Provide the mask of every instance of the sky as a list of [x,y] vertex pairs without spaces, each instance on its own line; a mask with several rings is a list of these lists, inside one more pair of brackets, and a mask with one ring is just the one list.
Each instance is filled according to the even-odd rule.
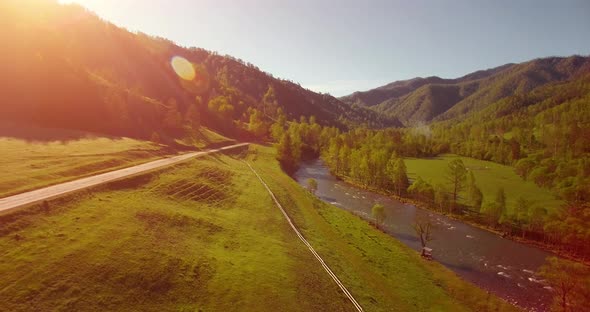
[[127,29],[167,38],[182,46],[203,48],[236,57],[253,64],[277,77],[294,81],[312,90],[340,96],[377,87],[393,81],[434,75],[445,78],[456,78],[477,70],[549,56],[590,55],[590,1],[586,0],[417,0],[413,1],[381,0],[172,0],[58,0],[63,3],[76,2],[95,12],[101,17]]

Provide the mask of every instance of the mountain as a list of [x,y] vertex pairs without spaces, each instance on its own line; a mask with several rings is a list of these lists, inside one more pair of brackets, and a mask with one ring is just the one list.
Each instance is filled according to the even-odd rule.
[[[197,48],[185,48],[165,39],[127,31],[101,19],[78,5],[61,5],[49,0],[4,0],[0,4],[2,51],[0,58],[0,92],[3,98],[0,108],[0,120],[35,124],[41,126],[67,128],[143,138],[148,138],[155,132],[171,138],[184,136],[187,124],[204,125],[231,137],[245,136],[251,108],[276,113],[279,108],[291,119],[315,116],[318,123],[342,128],[361,124],[373,127],[398,126],[399,122],[362,107],[352,107],[331,96],[307,90],[292,82],[276,78],[253,65],[236,58]],[[190,80],[179,78],[170,62],[178,56],[192,65],[194,72]]]
[[407,126],[456,118],[462,118],[466,115],[481,110],[503,98],[515,95],[523,95],[538,87],[553,83],[575,79],[590,71],[590,57],[574,56],[566,58],[554,57],[533,60],[519,64],[507,64],[494,68],[475,72],[456,79],[445,79],[437,77],[419,78],[396,82],[371,90],[363,92],[356,92],[340,99],[350,105],[369,107],[374,110],[397,118]]

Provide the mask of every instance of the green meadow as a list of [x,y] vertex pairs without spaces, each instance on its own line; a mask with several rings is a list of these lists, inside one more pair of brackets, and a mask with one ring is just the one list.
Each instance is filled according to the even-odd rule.
[[[11,195],[79,178],[143,163],[169,155],[177,153],[177,149],[151,142],[122,137],[108,137],[77,131],[47,128],[28,127],[0,124],[0,169],[2,173],[0,177],[0,198]],[[204,148],[234,143],[235,141],[227,138],[202,126],[200,130],[176,142],[177,146],[185,149]],[[16,134],[3,136],[4,132]]]
[[[541,188],[531,181],[525,181],[515,173],[512,167],[490,162],[449,154],[431,158],[409,158],[405,159],[409,178],[414,179],[419,176],[433,184],[449,185],[445,178],[449,162],[456,158],[460,158],[468,169],[473,172],[478,186],[481,190],[484,196],[484,201],[493,201],[497,191],[500,187],[504,188],[507,198],[507,206],[510,211],[517,199],[521,196],[538,205],[542,205],[550,211],[554,211],[564,203],[555,197],[550,190]],[[464,191],[461,195],[463,201],[467,197]]]
[[251,147],[248,155],[234,156],[219,155],[198,159],[155,173],[117,182],[50,202],[47,208],[40,205],[13,211],[0,216],[0,311],[59,310],[104,311],[353,311],[352,305],[290,228],[264,188],[242,160],[248,160],[267,182],[303,233],[366,311],[512,311],[516,309],[459,278],[440,264],[422,260],[417,253],[352,214],[319,201],[281,171],[274,157],[274,149],[266,147]]
[[0,137],[0,169],[2,173],[0,177],[0,197],[6,196],[74,179],[149,161],[162,156],[161,148],[154,143],[125,138],[90,137],[64,141],[29,141],[21,139]]

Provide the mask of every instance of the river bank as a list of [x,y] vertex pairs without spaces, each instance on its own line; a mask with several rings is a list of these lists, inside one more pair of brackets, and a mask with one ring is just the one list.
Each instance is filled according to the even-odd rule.
[[415,202],[404,199],[393,198],[386,194],[357,187],[333,176],[320,159],[310,163],[304,163],[294,177],[304,187],[308,178],[314,178],[318,183],[317,196],[324,201],[355,214],[370,222],[372,220],[371,207],[376,203],[384,204],[387,216],[383,225],[382,230],[418,252],[422,248],[411,225],[417,218],[425,218],[435,225],[434,240],[428,244],[434,251],[435,260],[450,269],[463,278],[500,297],[529,311],[547,311],[552,296],[534,273],[545,263],[545,258],[552,255],[544,250],[503,238],[499,234],[467,223],[455,218],[421,207]]
[[335,174],[330,169],[330,174],[331,174],[338,179],[354,187],[383,195],[404,203],[413,205],[418,208],[426,210],[470,225],[495,234],[505,239],[539,248],[551,253],[558,257],[563,258],[590,266],[590,259],[584,259],[576,256],[566,251],[561,250],[554,245],[535,240],[530,239],[516,235],[512,235],[502,230],[482,224],[463,215],[455,214],[435,209],[428,203],[411,198],[400,196],[390,192],[377,188],[370,187],[357,182],[349,177]]

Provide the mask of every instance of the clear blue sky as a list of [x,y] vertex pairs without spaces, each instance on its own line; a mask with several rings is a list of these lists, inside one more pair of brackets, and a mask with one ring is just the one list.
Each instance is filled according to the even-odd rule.
[[338,96],[379,86],[392,81],[434,75],[449,78],[458,77],[473,71],[545,56],[568,56],[573,54],[590,55],[590,0],[485,0],[378,1],[320,0],[121,0],[61,0],[61,2],[77,2],[95,12],[101,17],[126,28],[168,38],[184,46],[195,46],[231,55],[252,63],[278,77],[292,80],[316,91],[327,92]]

